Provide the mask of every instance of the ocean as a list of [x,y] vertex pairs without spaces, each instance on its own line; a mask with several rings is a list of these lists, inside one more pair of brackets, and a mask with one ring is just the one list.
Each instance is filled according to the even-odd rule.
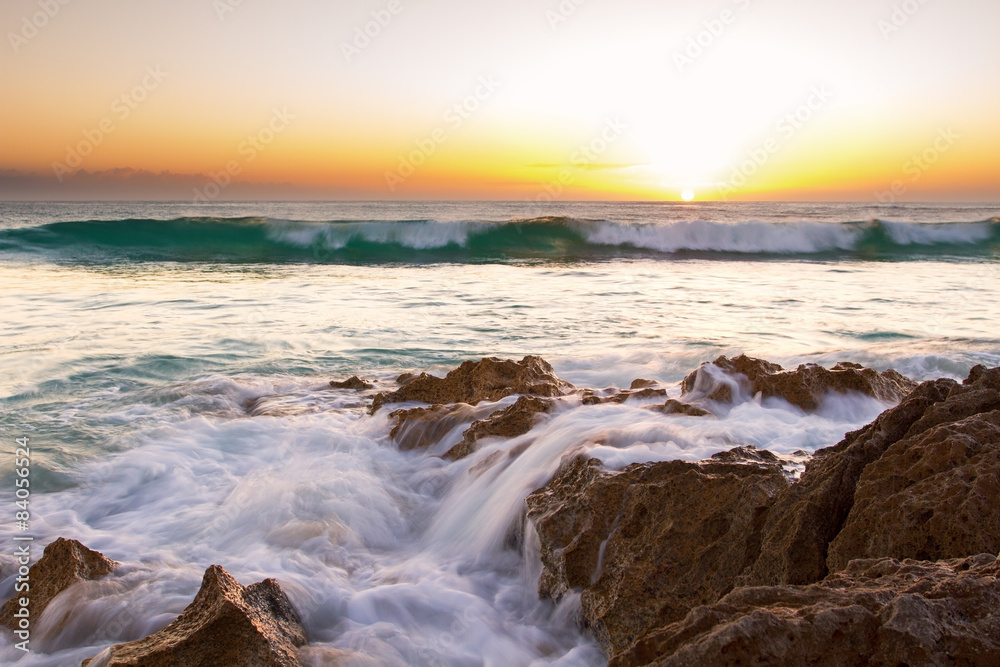
[[[274,576],[302,615],[310,643],[303,662],[326,665],[332,649],[356,650],[385,665],[603,665],[607,658],[578,620],[578,599],[570,596],[558,605],[537,598],[538,546],[523,518],[525,496],[548,481],[564,455],[583,452],[616,469],[634,462],[701,458],[746,443],[787,455],[832,445],[889,406],[874,399],[840,395],[810,414],[778,401],[749,401],[718,419],[656,414],[636,404],[564,407],[519,439],[493,442],[459,462],[440,458],[462,431],[460,427],[428,451],[402,451],[390,440],[388,410],[369,416],[365,396],[327,384],[356,374],[388,390],[401,372],[445,373],[467,359],[540,355],[576,387],[626,387],[638,377],[674,384],[706,360],[742,353],[782,364],[855,362],[882,370],[891,367],[914,379],[963,378],[974,365],[1000,366],[1000,205],[749,203],[563,203],[417,202],[215,203],[7,203],[0,203],[0,438],[0,494],[10,516],[0,519],[0,544],[29,533],[40,546],[60,536],[74,538],[124,564],[111,581],[80,589],[77,612],[56,631],[38,627],[38,650],[25,655],[0,635],[0,662],[24,665],[75,665],[111,644],[142,637],[163,627],[192,600],[207,566],[220,563],[244,585]],[[14,521],[14,439],[31,442],[30,528],[19,532]],[[16,570],[12,547],[0,553],[0,598],[12,595]],[[475,468],[493,453],[524,444],[534,444],[509,464]]]

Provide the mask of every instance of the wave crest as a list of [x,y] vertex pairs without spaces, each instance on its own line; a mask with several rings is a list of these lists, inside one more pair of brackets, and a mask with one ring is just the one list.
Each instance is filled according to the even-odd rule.
[[288,262],[326,261],[351,263],[496,261],[706,256],[752,258],[788,257],[901,259],[949,256],[971,257],[992,255],[1000,244],[1000,220],[967,223],[900,223],[877,220],[839,223],[813,222],[770,223],[754,221],[726,223],[699,220],[665,223],[626,224],[603,220],[586,220],[564,217],[544,217],[503,221],[441,222],[430,220],[312,222],[261,218],[182,218],[171,220],[129,220],[65,222],[0,231],[0,253],[50,253],[62,258],[104,260],[116,258],[173,261]]

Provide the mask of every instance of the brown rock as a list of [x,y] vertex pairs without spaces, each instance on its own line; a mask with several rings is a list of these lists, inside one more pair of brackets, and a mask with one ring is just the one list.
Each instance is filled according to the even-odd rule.
[[401,450],[425,449],[436,444],[449,432],[459,424],[473,420],[475,413],[474,408],[467,404],[457,404],[453,405],[434,405],[424,408],[417,408],[398,410],[390,413],[390,418],[397,420],[389,435],[397,444]]
[[417,377],[417,375],[413,373],[409,372],[405,372],[401,374],[395,379],[398,385],[404,385],[408,383]]
[[716,600],[732,588],[737,576],[756,558],[764,515],[773,495],[788,484],[778,465],[669,462],[632,465],[619,472],[602,471],[599,461],[577,458],[563,465],[551,483],[527,497],[528,515],[539,535],[543,568],[538,593],[558,599],[572,589],[582,589],[583,614],[597,637],[612,656],[652,629],[682,618],[692,607]]
[[632,390],[642,389],[656,386],[658,382],[652,380],[642,379],[636,379],[631,383],[630,388]]
[[[807,584],[823,579],[830,567],[843,567],[852,558],[919,556],[930,560],[966,556],[997,544],[1000,532],[994,509],[998,495],[995,434],[996,424],[992,411],[1000,410],[1000,369],[975,368],[963,385],[946,379],[923,383],[896,407],[883,413],[871,425],[847,435],[837,446],[817,452],[799,482],[780,494],[769,513],[760,557],[741,582],[748,585]],[[831,553],[830,547],[842,529],[846,530]],[[864,488],[858,488],[864,474]],[[869,530],[880,534],[862,535]]]
[[940,425],[894,443],[882,457],[865,468],[858,483],[853,506],[841,530],[830,545],[827,565],[832,572],[842,569],[853,559],[885,556],[931,560],[957,558],[976,553],[1000,553],[1000,409],[968,417],[961,421]]
[[690,416],[714,416],[711,412],[700,407],[679,401],[675,399],[671,399],[662,405],[648,406],[649,410],[660,412],[664,414],[678,414]]
[[781,460],[773,453],[767,450],[760,450],[751,445],[746,445],[712,455],[711,459],[715,461],[730,463],[753,463],[780,464]]
[[827,577],[821,584],[736,589],[715,604],[696,608],[683,619],[647,636],[628,651],[610,660],[611,667],[654,665],[672,667],[695,665],[814,665],[828,667],[880,665],[935,665],[1000,665],[1000,564],[993,555],[985,555],[939,562],[902,561],[890,559],[853,561],[844,572]]
[[18,620],[13,616],[21,607],[18,600],[23,597],[28,599],[29,618],[34,624],[48,605],[55,597],[77,582],[98,579],[112,572],[118,563],[107,558],[102,554],[92,550],[77,541],[60,537],[45,547],[42,557],[29,569],[30,594],[17,593],[0,608],[0,623],[15,630]]
[[341,382],[333,381],[329,383],[332,388],[339,389],[365,390],[374,388],[374,385],[367,382],[357,376],[353,376],[347,380]]
[[464,458],[476,450],[476,443],[481,439],[487,437],[497,437],[512,438],[528,432],[533,428],[537,420],[537,415],[551,412],[553,402],[530,396],[520,396],[514,404],[493,413],[485,419],[475,421],[463,434],[463,440],[449,450],[443,457],[453,460]]
[[640,398],[638,399],[665,397],[668,393],[666,389],[658,388],[647,387],[635,390],[625,390],[610,396],[598,396],[592,393],[586,394],[582,400],[582,405],[592,405],[612,403],[621,404],[632,398]]
[[112,646],[94,658],[83,663],[83,667],[171,667],[177,665],[204,667],[227,665],[252,665],[264,667],[298,667],[297,648],[306,643],[306,637],[297,613],[276,581],[268,579],[244,588],[222,566],[214,565],[206,570],[201,587],[194,600],[176,619],[159,632],[139,640]]
[[464,403],[474,405],[481,401],[496,401],[510,395],[521,394],[549,397],[560,396],[573,389],[572,385],[556,377],[552,368],[544,359],[536,356],[526,356],[519,362],[488,357],[477,362],[467,361],[441,378],[422,373],[394,392],[384,392],[376,395],[370,410],[372,414],[386,404],[410,401],[418,401],[431,404]]
[[813,364],[803,364],[793,371],[784,370],[780,365],[741,355],[731,359],[723,356],[688,375],[682,382],[683,393],[697,400],[704,399],[731,403],[734,399],[732,385],[719,379],[719,370],[736,381],[750,397],[760,392],[764,398],[779,397],[806,411],[817,410],[821,398],[829,392],[847,393],[856,392],[887,401],[897,402],[916,387],[916,383],[891,369],[880,373],[853,363],[842,362],[829,369]]
[[939,380],[922,384],[896,407],[883,413],[873,422],[859,431],[848,433],[842,442],[833,447],[817,451],[798,482],[780,493],[768,514],[760,557],[741,580],[741,585],[806,584],[817,582],[827,574],[827,546],[836,537],[853,506],[857,484],[865,467],[880,458],[890,446],[904,437],[930,406],[945,399],[948,392],[958,384],[950,380]]

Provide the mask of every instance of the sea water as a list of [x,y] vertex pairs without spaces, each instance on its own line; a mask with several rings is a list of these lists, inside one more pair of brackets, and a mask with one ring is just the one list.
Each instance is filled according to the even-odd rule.
[[[607,659],[580,623],[576,595],[556,605],[537,596],[538,544],[524,517],[524,496],[547,482],[565,456],[590,454],[612,470],[643,461],[701,458],[746,443],[787,455],[832,445],[889,406],[869,398],[835,395],[810,415],[778,400],[743,402],[718,419],[662,415],[633,404],[591,406],[568,400],[528,434],[508,441],[488,440],[469,458],[451,463],[439,456],[461,437],[461,425],[428,451],[402,452],[390,441],[387,409],[371,417],[357,391],[329,389],[328,382],[357,374],[388,390],[402,371],[444,373],[468,358],[542,356],[577,387],[626,387],[638,377],[674,384],[704,361],[741,352],[785,365],[850,361],[881,369],[892,367],[913,378],[963,377],[974,364],[1000,364],[1000,206],[801,204],[424,203],[0,203],[0,494],[0,599],[15,589],[14,536],[32,535],[38,548],[59,536],[77,539],[123,564],[113,576],[75,588],[32,626],[31,654],[22,653],[6,633],[0,638],[0,663],[68,665],[164,627],[191,601],[209,564],[221,564],[243,584],[277,578],[302,617],[311,645],[301,654],[305,664],[329,664],[335,649],[358,652],[380,665],[601,665]],[[21,436],[31,442],[30,526],[16,529],[13,449]],[[489,455],[528,446],[514,459]],[[479,407],[483,414],[511,403],[510,399]]]

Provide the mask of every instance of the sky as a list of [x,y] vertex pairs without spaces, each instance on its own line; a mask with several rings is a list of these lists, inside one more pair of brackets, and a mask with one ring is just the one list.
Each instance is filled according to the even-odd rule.
[[502,3],[461,0],[384,0],[341,2],[310,0],[4,0],[0,7],[0,199],[296,199],[677,200],[685,196],[705,200],[1000,201],[1000,3],[995,0],[506,0]]

